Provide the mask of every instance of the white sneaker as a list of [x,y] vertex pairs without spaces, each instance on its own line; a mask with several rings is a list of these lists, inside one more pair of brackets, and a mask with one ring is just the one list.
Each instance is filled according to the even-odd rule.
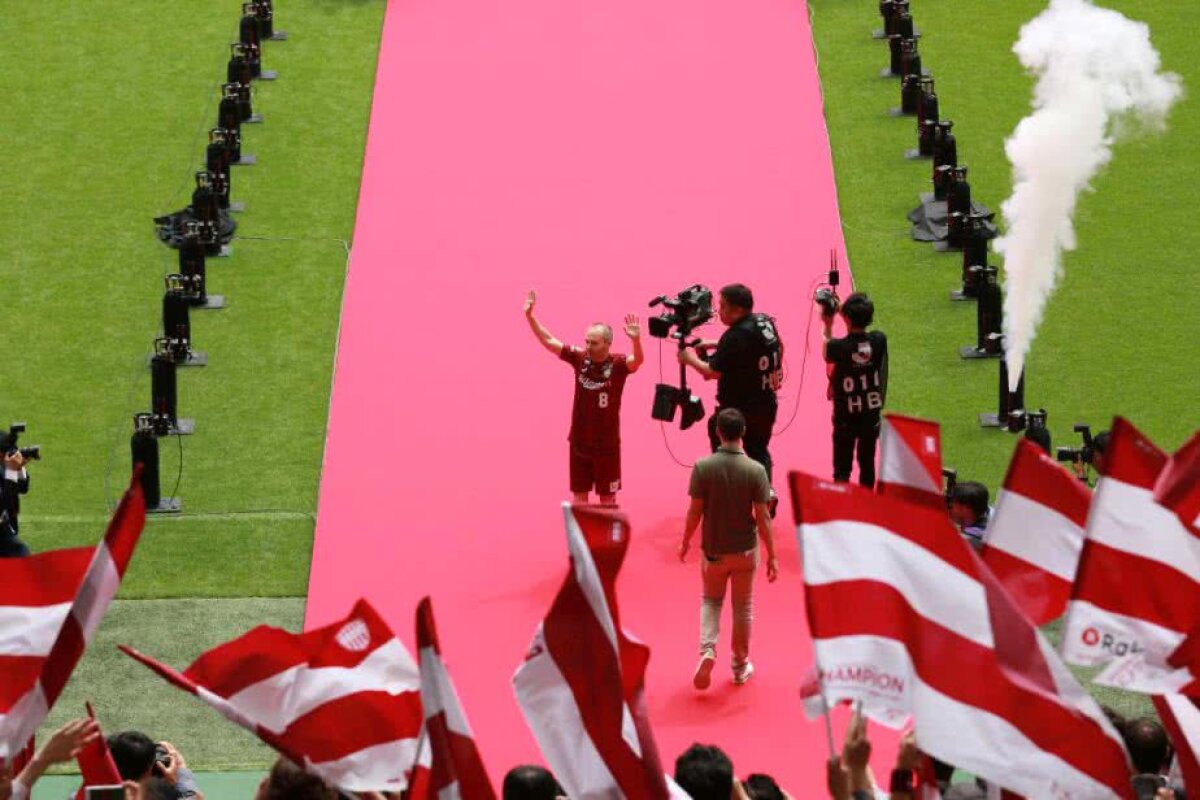
[[705,690],[711,685],[711,674],[715,665],[715,657],[706,655],[702,657],[696,669],[693,680],[694,687],[698,690]]
[[751,677],[754,673],[754,667],[752,663],[748,661],[741,667],[733,670],[733,680],[734,684],[739,685],[745,684]]

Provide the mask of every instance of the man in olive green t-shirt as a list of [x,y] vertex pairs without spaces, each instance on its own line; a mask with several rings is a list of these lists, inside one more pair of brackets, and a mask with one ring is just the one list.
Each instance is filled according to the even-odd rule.
[[758,564],[758,542],[760,537],[768,555],[767,577],[772,583],[779,576],[769,509],[770,485],[764,467],[744,454],[741,443],[747,422],[741,412],[731,408],[717,413],[716,426],[720,446],[712,455],[698,460],[694,466],[689,487],[690,503],[679,553],[680,560],[685,561],[693,534],[703,521],[701,546],[702,594],[700,637],[700,661],[692,681],[697,689],[707,689],[715,662],[720,616],[727,585],[732,587],[733,624],[732,643],[733,683],[744,684],[754,672],[748,657],[753,611],[752,596],[754,574]]

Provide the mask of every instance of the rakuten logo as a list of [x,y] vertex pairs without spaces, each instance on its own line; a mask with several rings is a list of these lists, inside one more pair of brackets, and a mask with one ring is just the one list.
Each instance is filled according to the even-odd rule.
[[1117,657],[1143,652],[1143,649],[1138,641],[1119,638],[1109,633],[1102,633],[1092,626],[1083,630],[1081,634],[1081,642],[1088,647],[1097,647]]

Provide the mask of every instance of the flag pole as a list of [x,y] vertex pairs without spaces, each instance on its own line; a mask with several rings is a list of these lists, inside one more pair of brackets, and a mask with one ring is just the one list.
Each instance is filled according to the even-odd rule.
[[[813,656],[817,680],[817,686],[821,701],[822,711],[830,756],[830,760],[837,758],[838,754],[835,748],[831,717],[831,710],[829,706],[823,680],[822,672],[815,645],[814,645]],[[800,510],[796,505],[796,495],[793,490],[793,503],[796,520],[796,533],[802,569],[806,561],[804,543],[804,538],[801,533],[800,522]]]

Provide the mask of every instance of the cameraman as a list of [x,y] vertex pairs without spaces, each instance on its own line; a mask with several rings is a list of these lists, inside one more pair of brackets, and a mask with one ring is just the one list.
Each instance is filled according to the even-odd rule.
[[26,458],[15,446],[9,433],[0,433],[0,454],[3,454],[3,479],[0,483],[0,557],[24,557],[30,554],[29,548],[19,539],[19,529],[20,495],[28,493],[29,487],[29,478],[26,468]]
[[865,293],[854,292],[841,304],[840,311],[848,330],[846,337],[832,338],[832,327],[835,313],[832,307],[822,306],[824,360],[831,366],[829,395],[833,402],[833,480],[848,483],[856,454],[859,470],[859,484],[873,489],[875,481],[875,455],[880,426],[881,413],[886,397],[888,370],[887,340],[884,332],[866,330],[873,322],[874,304]]
[[693,349],[680,349],[678,356],[679,362],[694,369],[707,380],[717,379],[717,406],[707,424],[712,452],[721,447],[716,428],[717,415],[724,409],[733,408],[741,412],[747,421],[743,444],[745,454],[765,467],[769,483],[772,475],[772,461],[768,448],[777,412],[776,392],[781,382],[783,349],[773,318],[765,314],[753,312],[753,295],[749,288],[741,284],[730,284],[719,290],[718,317],[729,329],[716,341],[702,341]]
[[[1110,438],[1110,432],[1106,430],[1098,433],[1092,438],[1090,452],[1090,467],[1094,469],[1098,476],[1102,476],[1106,473],[1105,454]],[[1072,467],[1077,477],[1085,483],[1089,483],[1089,460],[1086,456],[1086,447],[1076,451],[1076,455],[1072,463]]]

